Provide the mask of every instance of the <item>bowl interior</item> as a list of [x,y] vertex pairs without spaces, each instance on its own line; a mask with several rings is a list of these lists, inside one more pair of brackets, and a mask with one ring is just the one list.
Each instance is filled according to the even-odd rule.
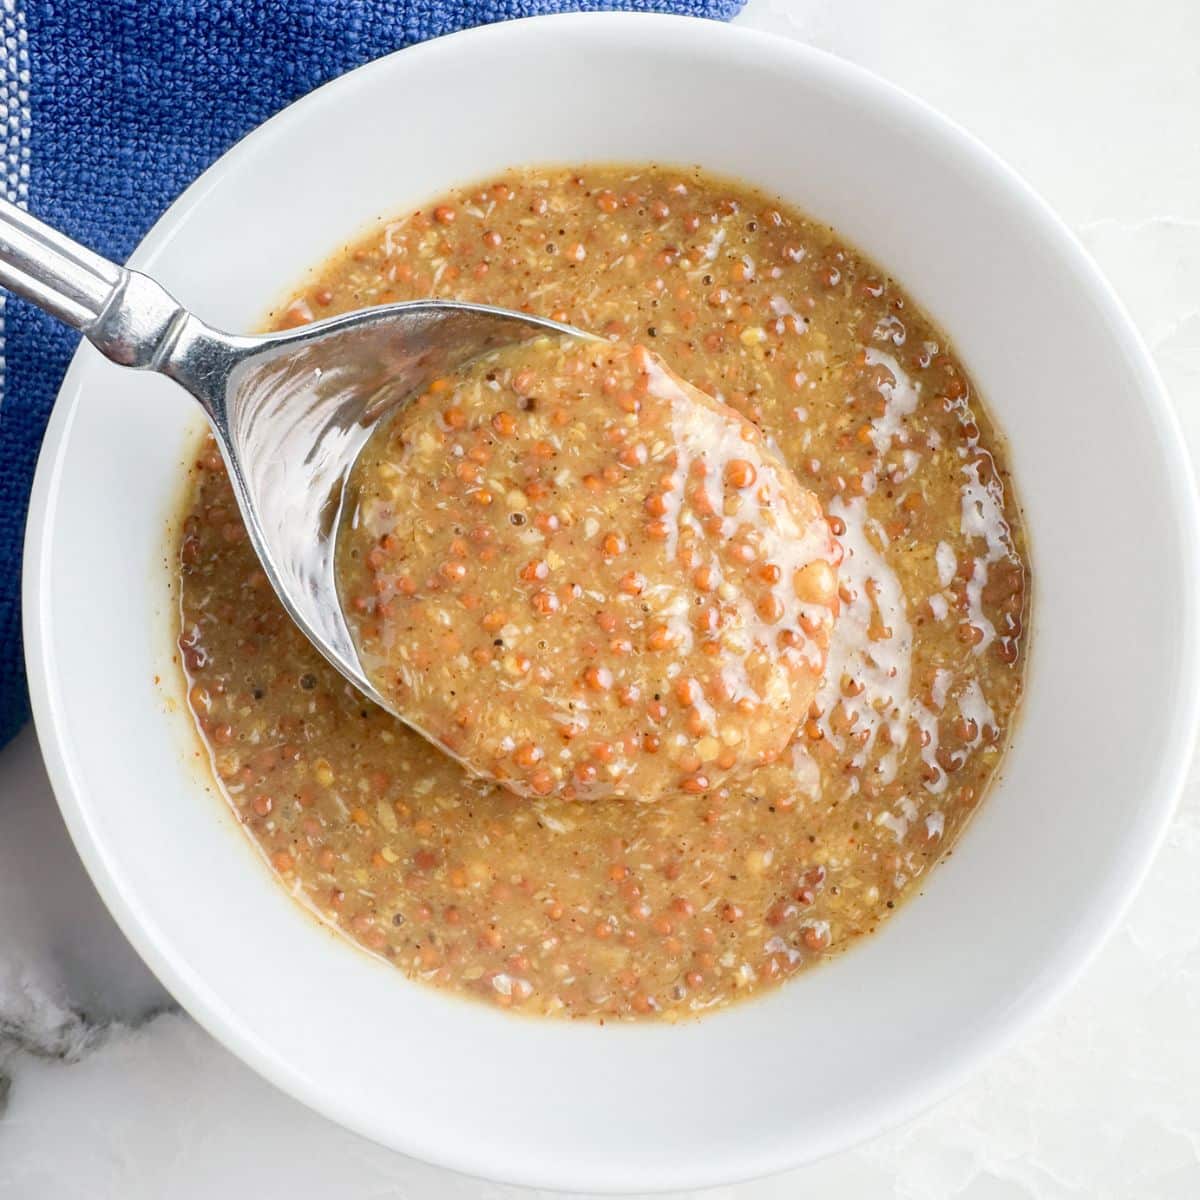
[[272,879],[210,789],[191,735],[169,640],[173,601],[164,526],[177,500],[195,409],[168,381],[120,371],[85,345],[72,365],[46,441],[30,523],[26,616],[35,713],[57,793],[81,855],[128,936],[182,1002],[224,1042],[288,1091],[350,1127],[399,1149],[465,1171],[535,1185],[616,1190],[707,1185],[786,1167],[870,1134],[938,1097],[1076,971],[1118,916],[1144,871],[1173,803],[1194,724],[1196,543],[1192,493],[1175,427],[1143,350],[1100,278],[1056,220],[987,152],[922,106],[848,65],[798,46],[697,21],[609,15],[516,22],[431,43],[356,72],[295,105],[223,157],[159,222],[134,259],[208,321],[247,330],[302,274],[368,226],[453,185],[514,164],[610,160],[694,163],[747,180],[829,222],[894,275],[949,333],[1009,440],[1035,560],[1034,657],[1024,715],[1003,776],[951,858],[878,937],[766,998],[685,1027],[602,1027],[514,1019],[406,982],[309,920]]

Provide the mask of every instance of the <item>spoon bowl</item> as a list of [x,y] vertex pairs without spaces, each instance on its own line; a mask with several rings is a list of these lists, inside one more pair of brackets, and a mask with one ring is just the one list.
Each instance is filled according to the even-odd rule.
[[491,349],[549,332],[588,337],[569,326],[504,309],[440,301],[418,301],[353,312],[278,334],[235,338],[201,327],[178,340],[164,369],[200,400],[213,426],[251,542],[278,597],[303,632],[339,671],[374,702],[395,713],[396,709],[368,680],[347,625],[336,589],[335,552],[347,480],[359,453],[377,427],[430,382]]

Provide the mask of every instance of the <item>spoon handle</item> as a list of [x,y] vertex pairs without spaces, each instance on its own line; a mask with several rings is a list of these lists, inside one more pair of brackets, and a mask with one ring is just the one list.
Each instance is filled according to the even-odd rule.
[[185,323],[195,321],[168,293],[148,277],[114,264],[7,201],[0,198],[0,284],[38,306],[62,322],[83,332],[106,356],[123,365],[159,370]]
[[0,200],[0,283],[13,292],[29,300],[68,325],[84,331],[97,319],[125,273],[124,269],[104,259],[5,200]]

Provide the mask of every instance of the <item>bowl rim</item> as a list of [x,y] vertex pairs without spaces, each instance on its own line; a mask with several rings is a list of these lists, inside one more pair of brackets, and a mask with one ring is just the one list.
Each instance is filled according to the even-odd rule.
[[[651,1179],[633,1176],[616,1161],[602,1173],[569,1176],[526,1163],[499,1164],[476,1155],[469,1140],[448,1129],[438,1145],[409,1143],[389,1135],[386,1145],[416,1158],[469,1175],[540,1187],[620,1192],[717,1185],[772,1174],[848,1147],[913,1117],[953,1091],[1073,985],[1126,914],[1161,844],[1187,777],[1200,716],[1200,506],[1179,419],[1148,350],[1114,290],[1073,232],[1019,174],[965,129],[917,97],[856,64],[784,36],[686,17],[626,12],[586,12],[529,17],[470,29],[399,49],[322,85],[259,125],[208,167],[159,217],[131,257],[135,262],[171,236],[174,229],[230,171],[240,167],[264,141],[305,120],[310,110],[336,101],[377,74],[395,70],[399,56],[452,59],[468,43],[521,41],[544,29],[630,26],[630,34],[654,31],[689,45],[727,38],[794,71],[820,74],[871,103],[898,111],[1009,196],[1059,247],[1107,321],[1111,336],[1137,381],[1142,407],[1160,442],[1181,543],[1191,561],[1179,607],[1184,638],[1180,648],[1181,688],[1154,788],[1148,788],[1125,857],[1126,873],[1097,893],[1088,917],[1062,938],[1055,970],[1040,973],[993,1024],[975,1028],[956,1061],[930,1069],[883,1118],[842,1124],[814,1155],[799,1155],[783,1140],[714,1163],[682,1164]],[[95,886],[123,933],[176,999],[217,1040],[281,1090],[330,1119],[367,1137],[376,1136],[349,1105],[319,1092],[303,1075],[280,1063],[248,1036],[236,1017],[168,944],[159,944],[125,894],[119,866],[91,834],[83,782],[77,778],[62,730],[59,674],[53,653],[45,582],[67,435],[73,421],[86,348],[74,355],[49,419],[31,493],[23,565],[24,642],[33,714],[48,775],[72,840]]]

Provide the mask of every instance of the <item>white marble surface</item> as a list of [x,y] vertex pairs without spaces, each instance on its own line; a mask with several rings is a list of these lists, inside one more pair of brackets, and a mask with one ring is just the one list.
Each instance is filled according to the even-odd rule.
[[[178,1012],[109,919],[73,853],[50,793],[29,731],[0,756],[0,1200],[199,1200],[216,1197],[510,1200],[533,1195],[440,1172],[375,1147],[309,1113],[262,1082]],[[742,22],[803,39],[862,63],[921,95],[980,135],[1028,177],[1081,235],[1124,297],[1153,350],[1176,400],[1193,456],[1200,453],[1200,10],[1194,0],[1006,0],[751,0]],[[911,1123],[860,1147],[785,1176],[709,1193],[730,1200],[815,1196],[909,1200],[1018,1200],[1023,1197],[1185,1200],[1200,1195],[1200,776],[1194,770],[1187,795],[1148,883],[1123,926],[1067,999],[958,1094]]]

